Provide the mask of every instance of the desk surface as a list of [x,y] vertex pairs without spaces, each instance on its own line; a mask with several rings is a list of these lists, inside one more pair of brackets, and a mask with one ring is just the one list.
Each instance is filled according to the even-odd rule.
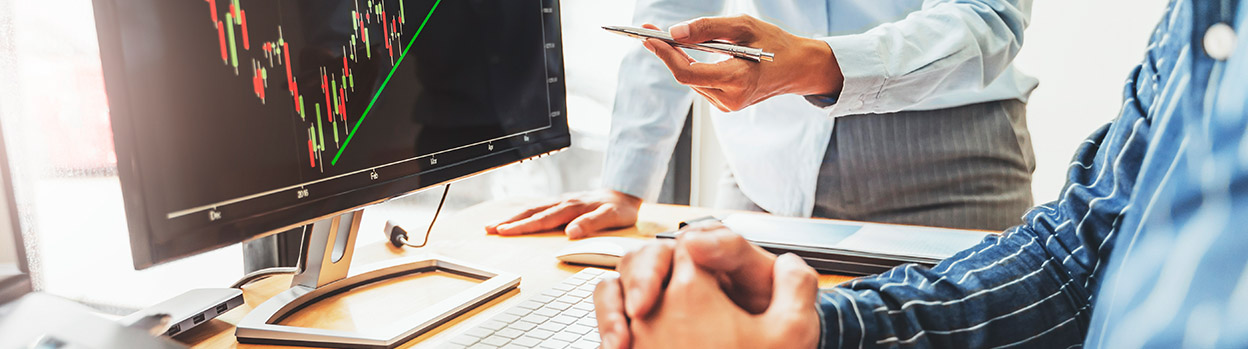
[[[552,287],[582,268],[561,263],[554,258],[555,253],[571,242],[560,232],[554,232],[516,237],[486,236],[483,226],[515,214],[530,205],[533,201],[516,199],[488,202],[468,208],[439,220],[426,247],[418,249],[398,249],[381,242],[357,246],[353,264],[360,265],[397,257],[436,254],[491,269],[516,273],[522,276],[520,287],[415,339],[402,347],[432,348],[521,301]],[[350,329],[385,323],[463,289],[471,283],[455,276],[442,275],[446,277],[416,276],[385,281],[324,300],[302,310],[282,324],[321,328]],[[214,320],[179,335],[176,339],[195,347],[214,348],[286,348],[290,347],[240,344],[234,338],[234,326],[254,307],[290,286],[291,276],[276,276],[244,286],[244,305]],[[651,238],[656,234],[674,229],[678,221],[710,215],[720,215],[731,211],[682,206],[645,204],[642,208],[637,226],[612,232],[607,236]],[[820,275],[820,287],[826,287],[851,279],[845,276]],[[366,209],[364,217],[366,227],[388,218],[375,215],[370,217]]]

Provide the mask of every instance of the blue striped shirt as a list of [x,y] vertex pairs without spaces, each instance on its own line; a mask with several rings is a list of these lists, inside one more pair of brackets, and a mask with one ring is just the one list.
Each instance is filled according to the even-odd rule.
[[1082,143],[1068,168],[1068,181],[1057,200],[1034,208],[1025,215],[1021,224],[931,268],[909,265],[820,292],[820,310],[823,348],[899,347],[1246,347],[1248,342],[1248,210],[1248,30],[1240,30],[1235,51],[1226,61],[1210,58],[1202,45],[1207,29],[1219,22],[1248,29],[1243,8],[1235,18],[1237,0],[1174,0],[1153,34],[1144,59],[1127,79],[1121,114]]

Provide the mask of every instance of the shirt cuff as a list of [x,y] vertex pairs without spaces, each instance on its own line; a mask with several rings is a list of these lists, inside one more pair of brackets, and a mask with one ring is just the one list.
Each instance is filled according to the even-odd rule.
[[807,96],[807,101],[821,108],[832,117],[870,113],[874,111],[887,78],[887,74],[883,62],[884,52],[877,38],[861,34],[821,38],[830,46],[844,78],[841,93],[836,96]]
[[[825,314],[822,306],[817,301],[815,306],[820,324],[820,335],[818,343],[818,348],[830,348],[826,343],[828,336],[827,329],[829,324]],[[823,292],[822,288],[817,292]]]
[[667,172],[667,166],[670,161],[670,154],[663,156],[654,152],[639,149],[615,150],[609,147],[604,162],[602,182],[606,188],[637,197],[647,202],[657,201],[661,190],[663,178]]

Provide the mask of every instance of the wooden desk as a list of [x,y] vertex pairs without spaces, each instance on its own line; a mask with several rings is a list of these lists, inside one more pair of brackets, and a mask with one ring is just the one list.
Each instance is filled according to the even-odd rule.
[[[522,278],[519,291],[513,291],[416,338],[403,347],[432,348],[529,297],[552,287],[582,268],[561,263],[554,258],[555,253],[571,242],[560,232],[555,232],[515,237],[486,236],[483,227],[521,211],[534,201],[514,199],[483,203],[439,219],[426,247],[398,249],[381,242],[357,245],[353,265],[361,265],[385,259],[431,253],[467,262],[487,268],[520,274]],[[453,277],[423,277],[417,276],[385,281],[324,300],[306,308],[282,323],[309,327],[347,329],[366,327],[371,323],[383,323],[454,293],[468,285],[468,281]],[[240,344],[234,338],[234,326],[254,307],[290,286],[291,276],[275,276],[244,287],[245,305],[180,335],[176,339],[195,347],[214,348],[286,348],[290,347]],[[610,232],[609,236],[651,238],[658,233],[674,230],[679,221],[710,215],[720,215],[731,211],[682,206],[646,204],[642,206],[640,223],[636,227]],[[851,278],[837,275],[821,275],[820,287],[828,287]],[[389,217],[365,212],[363,227],[369,227]]]

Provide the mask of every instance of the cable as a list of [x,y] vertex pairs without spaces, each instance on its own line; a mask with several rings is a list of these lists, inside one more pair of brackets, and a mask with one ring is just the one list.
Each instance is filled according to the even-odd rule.
[[385,229],[389,236],[389,241],[394,247],[399,248],[406,246],[416,248],[424,247],[427,243],[433,227],[445,202],[449,190],[450,184],[446,184],[442,195],[434,215],[431,220],[423,240],[419,245],[408,242],[408,235],[406,230],[393,221],[388,220]]
[[[409,242],[406,230],[393,221],[389,219],[386,224],[385,230],[389,235],[389,240],[392,245],[396,247],[401,247],[406,246],[416,248],[424,247],[427,243],[433,227],[438,217],[448,195],[450,184],[446,184],[438,205],[427,229],[423,241],[419,244],[413,244]],[[240,288],[245,285],[258,280],[271,276],[285,274],[295,274],[299,270],[295,267],[271,267],[252,272],[245,275],[230,286],[232,288]]]
[[297,272],[297,268],[293,267],[270,267],[251,272],[245,275],[229,287],[232,288],[238,288],[240,289],[245,285],[258,280],[271,276],[283,274],[294,274]]

